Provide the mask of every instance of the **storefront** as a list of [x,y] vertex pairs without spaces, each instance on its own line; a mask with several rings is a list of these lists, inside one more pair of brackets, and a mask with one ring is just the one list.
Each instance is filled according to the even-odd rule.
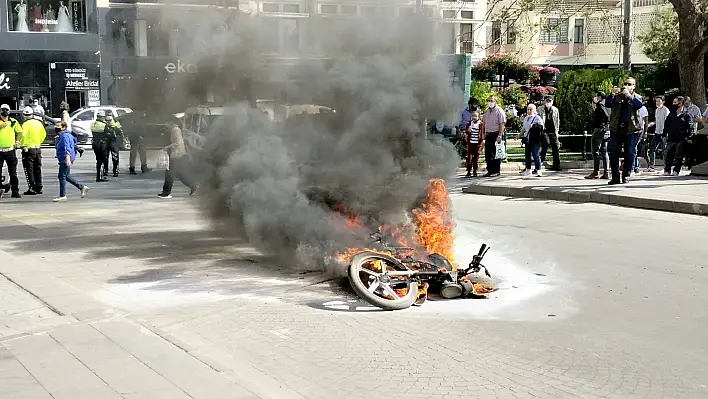
[[[35,50],[33,57],[24,57],[22,53],[15,57],[20,62],[12,62],[0,63],[0,102],[8,105],[15,110],[31,104],[33,100],[38,100],[48,115],[59,116],[59,104],[63,101],[68,102],[72,110],[83,106],[100,105],[100,70],[99,63],[63,61],[42,61],[37,59]],[[59,55],[53,58],[51,54],[46,58],[63,59]]]
[[82,0],[7,0],[8,9],[8,30],[18,32],[45,32],[68,33],[87,33],[87,2]]

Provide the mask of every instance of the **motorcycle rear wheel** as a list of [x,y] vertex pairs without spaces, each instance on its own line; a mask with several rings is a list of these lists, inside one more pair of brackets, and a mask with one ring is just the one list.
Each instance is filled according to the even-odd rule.
[[[399,310],[408,308],[414,304],[418,295],[418,284],[409,277],[387,278],[385,271],[408,271],[406,267],[393,257],[373,252],[366,251],[353,256],[348,271],[348,275],[351,286],[360,297],[370,304],[385,310]],[[399,294],[396,290],[406,289],[405,294]]]

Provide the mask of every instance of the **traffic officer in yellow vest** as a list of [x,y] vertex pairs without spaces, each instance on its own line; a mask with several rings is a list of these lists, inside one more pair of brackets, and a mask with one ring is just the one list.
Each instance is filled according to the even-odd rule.
[[109,151],[106,132],[105,111],[99,109],[96,113],[97,119],[91,124],[92,140],[92,148],[94,152],[96,160],[96,182],[108,181],[107,175],[108,167]]
[[16,149],[18,148],[22,133],[22,128],[20,123],[16,119],[9,117],[10,108],[6,103],[0,106],[0,171],[2,170],[3,164],[7,164],[10,183],[10,187],[12,191],[12,198],[20,198],[19,189],[19,181],[17,175],[17,162]]
[[124,140],[124,136],[120,122],[116,120],[111,110],[106,110],[106,124],[105,131],[112,160],[113,172],[113,177],[118,177],[119,173],[119,157],[122,144]]
[[42,158],[40,146],[46,137],[46,130],[44,125],[39,119],[42,116],[35,116],[32,106],[28,106],[23,109],[24,121],[22,125],[22,135],[20,145],[22,149],[22,162],[29,189],[23,195],[31,195],[42,194],[43,187],[41,170],[42,164]]

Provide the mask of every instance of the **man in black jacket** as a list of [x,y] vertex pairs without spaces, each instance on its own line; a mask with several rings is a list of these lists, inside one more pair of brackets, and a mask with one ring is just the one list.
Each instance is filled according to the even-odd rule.
[[605,103],[605,92],[598,91],[592,101],[593,114],[592,121],[592,151],[594,166],[593,172],[584,178],[587,179],[595,179],[599,178],[599,172],[600,162],[602,159],[603,170],[602,179],[608,179],[609,156],[607,151],[609,139],[609,118],[610,112]]
[[[686,112],[684,97],[678,96],[673,101],[673,107],[672,111],[666,119],[664,133],[667,137],[664,176],[678,176],[683,165],[683,153],[686,141],[691,134],[693,129],[691,116]],[[671,171],[672,163],[674,167],[673,174]]]

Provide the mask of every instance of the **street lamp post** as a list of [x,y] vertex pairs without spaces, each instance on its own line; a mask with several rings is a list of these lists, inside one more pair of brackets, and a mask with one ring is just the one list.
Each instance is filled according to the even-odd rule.
[[633,4],[633,0],[624,0],[623,21],[623,69],[627,70],[631,70],[631,20]]

